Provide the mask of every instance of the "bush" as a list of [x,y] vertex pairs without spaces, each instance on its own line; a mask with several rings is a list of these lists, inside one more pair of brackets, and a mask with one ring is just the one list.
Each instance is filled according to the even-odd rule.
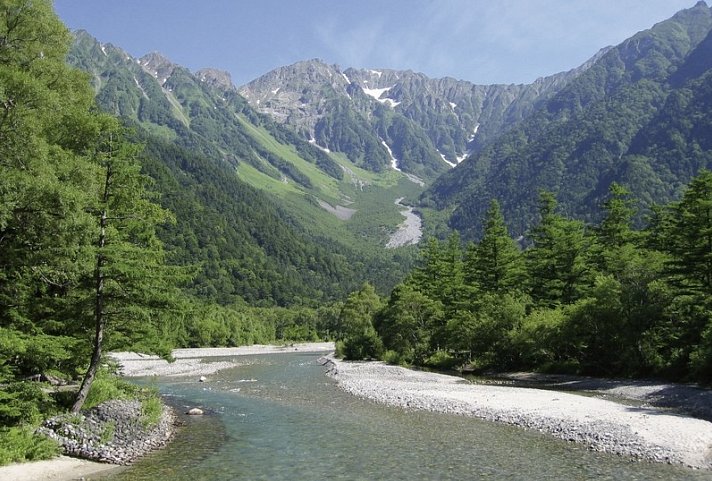
[[349,360],[376,359],[380,359],[384,350],[383,343],[373,327],[369,327],[359,334],[346,338],[343,342],[343,346],[342,351],[344,359]]
[[117,376],[111,375],[101,370],[94,380],[83,408],[88,409],[111,399],[125,399],[135,396],[140,391],[139,387],[121,379]]
[[6,384],[0,392],[0,425],[7,426],[25,424],[38,424],[46,414],[50,414],[56,411],[56,405],[52,398],[43,390],[44,384],[32,381],[23,381]]
[[388,364],[395,365],[404,366],[408,364],[404,357],[398,352],[393,350],[386,350],[383,356],[383,361]]
[[4,465],[15,462],[19,462],[32,461],[52,458],[56,456],[60,453],[60,448],[58,444],[48,438],[41,436],[35,434],[33,428],[27,426],[23,427],[0,428],[0,465]]
[[424,365],[439,369],[450,369],[456,366],[460,361],[448,352],[443,350],[438,350],[425,360]]

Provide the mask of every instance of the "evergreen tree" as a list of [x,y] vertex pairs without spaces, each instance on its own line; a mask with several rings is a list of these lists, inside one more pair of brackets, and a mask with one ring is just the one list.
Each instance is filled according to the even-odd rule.
[[492,199],[484,224],[485,225],[484,234],[480,243],[468,250],[465,267],[467,284],[475,285],[484,292],[505,292],[521,289],[525,283],[525,273],[523,257],[515,241],[510,237],[497,201]]
[[708,296],[712,295],[712,171],[704,170],[692,180],[684,193],[681,201],[673,206],[674,219],[670,233],[670,252],[672,259],[669,264],[671,273],[674,277],[676,285],[685,293],[699,294]]
[[421,250],[421,266],[414,271],[410,281],[418,289],[432,299],[440,301],[447,310],[455,308],[456,304],[463,301],[464,276],[462,250],[459,234],[455,231],[448,238],[446,243],[442,244],[435,239],[430,239],[425,248]]
[[97,169],[82,155],[95,141],[98,124],[90,110],[93,103],[93,93],[84,75],[67,67],[64,59],[70,35],[54,14],[50,1],[8,0],[0,4],[0,327],[12,342],[5,343],[0,353],[0,362],[4,367],[4,380],[36,374],[53,368],[72,376],[76,367],[85,361],[76,355],[81,327],[72,316],[75,305],[68,296],[92,261],[86,250],[91,241],[92,218],[86,210],[90,200],[89,192],[97,185]]
[[87,295],[91,299],[94,336],[91,360],[72,409],[76,412],[80,410],[87,396],[100,364],[107,327],[113,329],[115,338],[114,345],[128,346],[140,339],[144,349],[157,350],[161,343],[156,334],[157,308],[165,308],[169,300],[171,283],[165,267],[162,245],[156,235],[156,225],[168,220],[169,214],[152,201],[145,187],[148,179],[140,173],[140,166],[136,161],[137,147],[123,142],[115,120],[106,118],[107,127],[92,157],[102,174],[100,187],[96,193],[97,199],[91,210],[96,220],[93,273],[86,278]]
[[551,193],[543,191],[540,195],[540,222],[530,233],[534,245],[528,250],[526,258],[532,298],[540,305],[547,306],[572,303],[581,296],[588,283],[587,242],[583,222],[568,219],[556,213],[556,200]]
[[347,359],[379,358],[383,349],[383,345],[373,325],[373,320],[376,314],[382,307],[382,301],[371,284],[365,282],[361,289],[350,294],[343,306],[339,317],[340,327],[337,336],[337,350]]

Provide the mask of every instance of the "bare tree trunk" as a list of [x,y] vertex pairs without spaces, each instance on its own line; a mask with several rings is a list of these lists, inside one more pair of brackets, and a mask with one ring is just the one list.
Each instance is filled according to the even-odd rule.
[[100,224],[100,230],[98,242],[98,250],[96,258],[95,274],[94,309],[95,334],[92,355],[88,369],[85,375],[72,408],[72,412],[79,412],[84,405],[99,367],[101,359],[103,340],[106,324],[106,318],[104,314],[104,267],[105,259],[103,250],[106,242],[107,208],[111,184],[112,170],[110,162],[107,167],[103,197],[104,208],[101,213]]

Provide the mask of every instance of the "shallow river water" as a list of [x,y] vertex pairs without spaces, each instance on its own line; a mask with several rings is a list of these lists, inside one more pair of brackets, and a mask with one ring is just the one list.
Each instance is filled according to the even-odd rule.
[[412,412],[381,406],[343,393],[316,362],[320,354],[295,353],[238,357],[242,366],[211,376],[207,383],[197,383],[194,378],[146,380],[140,382],[157,384],[162,392],[182,411],[200,405],[208,411],[208,416],[184,418],[186,426],[166,449],[148,456],[131,468],[104,479],[113,481],[166,480],[214,481],[223,480],[409,480],[617,480],[701,480],[712,481],[712,473],[665,465],[633,461],[616,456],[590,452],[582,446],[554,439],[547,435],[470,418],[422,412]]

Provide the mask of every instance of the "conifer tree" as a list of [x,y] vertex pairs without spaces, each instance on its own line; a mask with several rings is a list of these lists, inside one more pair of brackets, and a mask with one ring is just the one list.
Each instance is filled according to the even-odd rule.
[[533,245],[527,252],[526,260],[530,284],[530,292],[533,299],[542,306],[551,306],[571,303],[580,297],[588,283],[587,244],[583,222],[568,219],[556,213],[556,201],[552,193],[542,192],[540,196],[540,223],[531,230]]
[[515,242],[509,235],[498,201],[492,199],[484,224],[484,234],[480,242],[468,252],[465,268],[467,281],[486,292],[506,292],[521,289],[525,283],[525,272],[522,254]]
[[681,201],[673,206],[673,219],[670,235],[670,253],[672,257],[670,264],[670,272],[674,277],[676,285],[685,293],[701,294],[708,296],[712,295],[712,171],[704,170],[691,181],[684,193]]
[[[82,407],[99,367],[107,329],[111,329],[115,337],[121,337],[135,342],[140,338],[144,347],[152,346],[150,338],[156,335],[156,309],[165,307],[170,299],[170,280],[165,266],[162,245],[156,235],[156,226],[168,220],[169,214],[153,202],[145,186],[148,180],[140,171],[140,165],[136,162],[137,147],[122,140],[120,130],[114,119],[104,118],[106,126],[93,158],[101,173],[101,181],[92,210],[96,223],[96,235],[93,250],[94,265],[92,274],[86,278],[87,294],[92,301],[91,317],[93,321],[94,336],[91,360],[72,409],[75,413]],[[160,339],[153,339],[156,344],[160,344]]]

